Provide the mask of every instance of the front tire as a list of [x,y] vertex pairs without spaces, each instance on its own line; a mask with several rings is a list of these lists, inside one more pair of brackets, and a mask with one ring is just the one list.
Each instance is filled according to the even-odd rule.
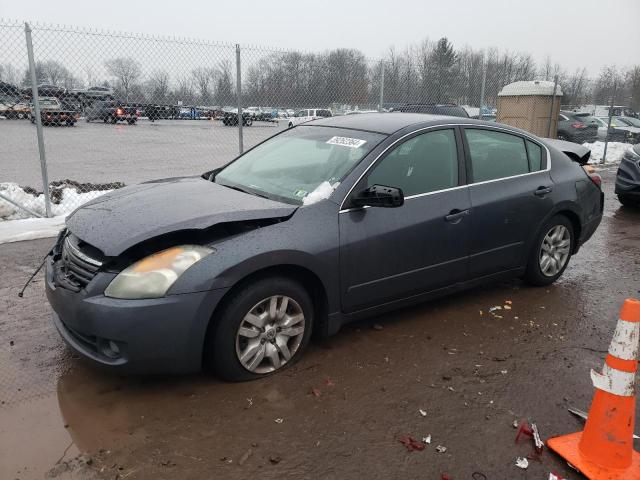
[[272,276],[262,278],[244,285],[227,300],[215,317],[208,333],[205,346],[205,364],[224,380],[236,382],[257,379],[280,371],[297,361],[308,343],[311,336],[313,321],[313,303],[311,297],[304,287],[297,282],[285,277]]
[[625,195],[621,194],[618,194],[618,199],[621,204],[626,207],[640,207],[640,201],[630,196]]
[[563,215],[556,215],[545,223],[537,237],[529,257],[524,277],[525,281],[534,286],[546,286],[555,282],[562,274],[567,267],[575,246],[574,230],[571,221]]

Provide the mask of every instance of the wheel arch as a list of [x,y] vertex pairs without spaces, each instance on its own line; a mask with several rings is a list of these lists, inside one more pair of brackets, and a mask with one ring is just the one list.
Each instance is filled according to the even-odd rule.
[[312,336],[317,337],[322,337],[327,329],[328,313],[329,309],[328,302],[328,295],[325,287],[319,276],[309,268],[296,264],[282,264],[266,266],[245,275],[234,283],[220,300],[211,314],[203,340],[202,357],[204,362],[208,341],[216,323],[219,319],[218,315],[235,292],[249,284],[264,278],[277,276],[290,278],[302,285],[312,297],[314,308],[314,319]]

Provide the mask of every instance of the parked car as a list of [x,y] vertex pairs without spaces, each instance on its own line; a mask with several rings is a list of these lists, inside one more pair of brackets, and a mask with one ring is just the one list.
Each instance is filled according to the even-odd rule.
[[402,113],[383,113],[326,118],[288,129],[255,146],[230,163],[200,176],[153,181],[116,190],[89,202],[73,212],[46,259],[46,293],[54,312],[53,321],[64,340],[81,354],[107,367],[132,372],[185,372],[210,367],[226,380],[250,380],[276,372],[299,359],[313,332],[326,337],[350,321],[496,280],[520,276],[533,285],[549,285],[559,278],[580,246],[590,238],[601,221],[604,197],[598,175],[589,175],[581,165],[588,161],[590,151],[580,145],[542,139],[518,129],[489,122]]
[[109,87],[94,86],[78,92],[79,93],[89,100],[114,100],[114,93],[113,89]]
[[[224,111],[222,119],[223,125],[228,126],[238,126],[238,116],[237,109],[230,109],[232,110]],[[253,124],[253,119],[249,113],[243,111],[242,115],[243,125],[250,126]]]
[[423,113],[437,115],[442,115],[466,118],[469,118],[467,111],[461,106],[454,104],[409,104],[393,108],[391,111],[395,112],[414,113]]
[[[640,143],[640,119],[633,117],[614,117],[611,121],[615,121],[619,129],[627,130],[629,134],[627,138],[628,142],[633,144]],[[624,126],[619,126],[620,123]]]
[[[39,84],[37,88],[38,90],[38,96],[57,97],[65,95],[67,92],[66,88],[50,84]],[[32,89],[28,88],[28,94],[31,95],[31,90]]]
[[598,124],[588,116],[584,117],[579,113],[568,111],[560,111],[558,118],[557,131],[557,139],[577,143],[593,142],[597,140],[598,134]]
[[[79,117],[77,112],[64,107],[56,97],[39,97],[40,118],[43,125],[61,125],[74,126]],[[34,105],[31,103],[30,108],[29,116],[31,123],[35,123],[37,118]]]
[[90,122],[96,120],[114,124],[120,121],[126,122],[132,125],[136,123],[139,115],[139,110],[135,107],[125,105],[120,102],[107,100],[96,100],[85,111],[85,118],[86,122]]
[[[627,123],[620,120],[621,117],[611,117],[611,127],[617,130],[625,131],[627,135],[624,141],[634,144],[640,141],[640,128],[631,126]],[[606,117],[599,117],[600,120],[608,124],[610,118]]]
[[288,127],[291,128],[296,125],[317,119],[330,117],[333,115],[329,109],[321,109],[317,108],[315,109],[302,109],[297,111],[293,116],[289,118],[288,123]]
[[7,107],[4,114],[7,119],[28,119],[30,116],[30,107],[29,103],[25,102],[19,102]]
[[628,206],[640,207],[640,144],[636,144],[625,152],[618,167],[615,186],[615,192],[619,200],[623,205]]
[[[604,119],[597,117],[592,117],[595,121],[598,127],[597,138],[598,140],[603,141],[607,140],[613,142],[626,142],[629,136],[630,135],[628,131],[619,129],[615,127],[615,122],[608,130],[608,119]],[[607,131],[609,132],[607,136]]]

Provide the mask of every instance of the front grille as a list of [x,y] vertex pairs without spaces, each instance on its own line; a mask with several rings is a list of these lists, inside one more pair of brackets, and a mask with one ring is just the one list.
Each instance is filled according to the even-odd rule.
[[67,235],[63,241],[60,269],[65,281],[61,282],[63,286],[78,291],[86,286],[95,276],[103,263],[86,252],[92,248],[87,245],[83,245],[81,241],[76,237],[72,235]]

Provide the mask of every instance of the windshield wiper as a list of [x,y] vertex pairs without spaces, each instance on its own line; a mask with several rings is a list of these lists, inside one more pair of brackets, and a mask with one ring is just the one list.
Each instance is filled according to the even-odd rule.
[[228,188],[233,189],[240,192],[256,196],[267,199],[270,199],[266,195],[243,189],[237,186],[234,186],[222,183],[219,183],[219,184]]

